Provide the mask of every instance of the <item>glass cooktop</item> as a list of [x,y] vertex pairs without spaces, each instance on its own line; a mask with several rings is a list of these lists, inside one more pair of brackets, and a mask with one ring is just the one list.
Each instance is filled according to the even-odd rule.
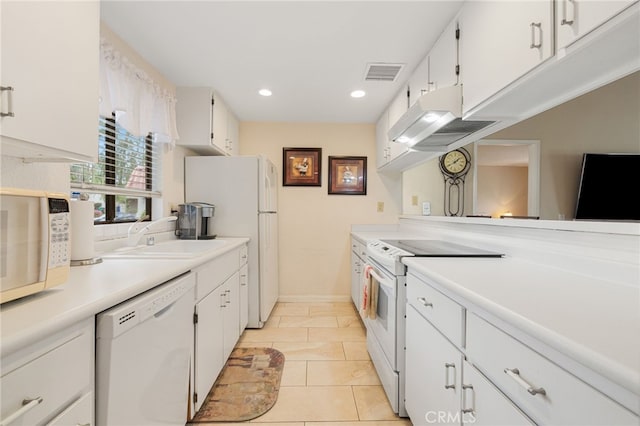
[[413,256],[420,257],[502,257],[503,254],[498,253],[466,246],[441,240],[382,240],[382,242],[391,246],[399,248],[413,254]]

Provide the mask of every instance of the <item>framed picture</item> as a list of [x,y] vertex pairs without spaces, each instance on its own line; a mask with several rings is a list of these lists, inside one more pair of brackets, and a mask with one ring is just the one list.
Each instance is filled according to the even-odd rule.
[[340,157],[334,156],[329,156],[329,163],[328,194],[359,195],[366,195],[367,157],[360,157],[344,156]]
[[283,148],[283,186],[321,186],[321,148]]

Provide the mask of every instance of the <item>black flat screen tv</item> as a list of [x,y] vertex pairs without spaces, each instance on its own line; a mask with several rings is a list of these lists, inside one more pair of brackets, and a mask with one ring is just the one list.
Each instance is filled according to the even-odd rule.
[[606,154],[584,153],[575,217],[578,220],[605,220],[628,221],[640,221],[640,154]]

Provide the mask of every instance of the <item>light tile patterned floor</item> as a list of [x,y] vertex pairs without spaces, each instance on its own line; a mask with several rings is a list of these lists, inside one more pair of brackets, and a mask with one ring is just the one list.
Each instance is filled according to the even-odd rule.
[[366,349],[366,339],[365,330],[352,303],[277,303],[265,328],[258,330],[245,330],[237,346],[245,347],[266,346],[276,348],[285,354],[285,363],[278,400],[272,409],[262,416],[250,422],[271,426],[411,426],[410,420],[395,416],[391,409]]

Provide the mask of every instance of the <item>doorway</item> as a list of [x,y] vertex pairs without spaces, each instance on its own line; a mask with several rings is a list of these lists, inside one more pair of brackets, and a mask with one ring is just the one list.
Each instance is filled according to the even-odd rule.
[[473,214],[478,215],[496,217],[539,217],[540,189],[540,140],[481,140],[474,144],[473,179]]

